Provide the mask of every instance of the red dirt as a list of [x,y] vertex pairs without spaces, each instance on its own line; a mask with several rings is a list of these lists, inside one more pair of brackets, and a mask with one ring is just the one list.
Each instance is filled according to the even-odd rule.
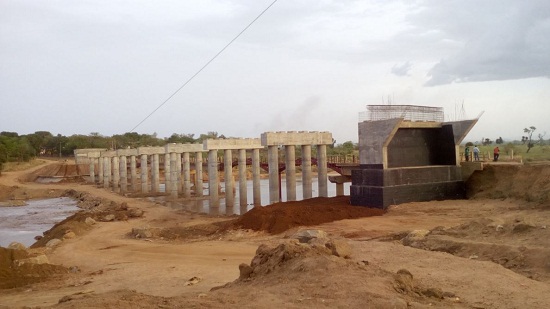
[[265,231],[271,234],[279,234],[293,227],[302,226],[311,226],[339,220],[365,217],[380,216],[384,214],[384,210],[364,207],[351,206],[349,203],[349,196],[343,196],[331,198],[315,198],[308,200],[308,203],[300,202],[291,202],[277,203],[263,207],[256,207],[243,215],[231,225],[235,228],[251,229],[257,231]]

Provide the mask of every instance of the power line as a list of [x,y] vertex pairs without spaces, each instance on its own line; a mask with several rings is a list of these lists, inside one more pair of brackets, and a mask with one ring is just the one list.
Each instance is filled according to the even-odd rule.
[[208,66],[212,62],[222,53],[235,41],[255,22],[268,10],[279,0],[275,0],[269,5],[254,19],[241,31],[227,44],[217,53],[204,65],[194,74],[181,86],[149,114],[132,129],[128,132],[132,132],[144,122],[165,104],[182,89],[190,82]]

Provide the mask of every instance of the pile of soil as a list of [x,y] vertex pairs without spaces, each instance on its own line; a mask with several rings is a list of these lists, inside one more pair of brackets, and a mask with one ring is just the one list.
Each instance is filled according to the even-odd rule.
[[24,263],[20,265],[16,262],[30,258],[31,254],[25,250],[4,248],[0,246],[0,289],[8,289],[20,287],[30,284],[48,280],[52,275],[67,273],[68,271],[66,267],[46,263],[42,264],[30,263]]
[[62,298],[55,308],[93,308],[111,307],[115,303],[117,308],[149,308],[153,307],[166,308],[408,308],[448,308],[456,305],[456,295],[452,292],[446,292],[436,287],[428,287],[417,281],[409,271],[402,269],[394,273],[382,269],[373,263],[365,261],[359,262],[332,255],[330,251],[316,245],[298,243],[290,241],[277,244],[260,246],[250,265],[251,273],[243,274],[244,264],[240,265],[241,275],[239,279],[219,287],[215,287],[208,293],[198,294],[188,294],[167,298],[151,296],[127,290],[102,294],[74,295]]
[[340,196],[329,198],[315,198],[303,201],[277,203],[263,207],[256,207],[244,214],[232,223],[232,228],[236,228],[249,229],[257,231],[265,231],[272,234],[279,234],[291,228],[299,226],[311,226],[339,220],[383,215],[385,211],[381,209],[353,206],[349,205],[349,196]]

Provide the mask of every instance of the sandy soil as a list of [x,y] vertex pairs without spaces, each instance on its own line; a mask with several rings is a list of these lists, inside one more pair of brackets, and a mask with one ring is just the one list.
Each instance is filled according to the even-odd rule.
[[[37,175],[47,171],[67,174],[71,167],[61,167],[54,161],[25,171],[5,172],[0,177],[0,202],[48,196],[71,196],[79,200],[83,211],[59,224],[28,250],[0,250],[0,281],[11,282],[17,286],[0,290],[0,307],[115,308],[237,308],[512,308],[550,308],[550,166],[489,166],[482,172],[476,172],[469,181],[469,199],[405,204],[390,207],[386,213],[346,211],[346,198],[316,199],[294,203],[283,203],[252,211],[238,218],[216,217],[179,211],[139,198],[128,198],[101,188],[73,180],[67,183],[41,184],[30,181]],[[13,260],[45,254],[50,263],[61,266],[63,270],[37,266],[13,272]],[[305,244],[297,240],[296,233],[306,228],[325,231]],[[44,245],[53,238],[63,239],[61,244],[51,248]],[[84,222],[87,217],[97,221],[92,225]],[[20,280],[23,275],[37,280]]]

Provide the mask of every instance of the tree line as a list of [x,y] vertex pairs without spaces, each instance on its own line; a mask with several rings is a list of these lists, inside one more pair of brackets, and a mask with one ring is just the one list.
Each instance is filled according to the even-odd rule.
[[[113,149],[130,148],[135,148],[143,146],[163,146],[168,143],[201,143],[207,139],[225,139],[225,136],[212,131],[202,134],[197,137],[193,134],[181,134],[175,133],[166,138],[159,138],[156,133],[150,134],[141,134],[134,132],[128,132],[120,135],[104,136],[94,131],[88,135],[83,135],[77,134],[69,136],[65,136],[60,134],[54,135],[47,131],[38,131],[31,134],[21,135],[15,132],[8,132],[4,131],[0,133],[0,170],[4,162],[25,162],[39,156],[60,157],[64,157],[73,156],[74,149],[93,148]],[[354,153],[358,146],[350,141],[337,145],[335,140],[333,144],[328,146],[327,155],[349,155]]]

